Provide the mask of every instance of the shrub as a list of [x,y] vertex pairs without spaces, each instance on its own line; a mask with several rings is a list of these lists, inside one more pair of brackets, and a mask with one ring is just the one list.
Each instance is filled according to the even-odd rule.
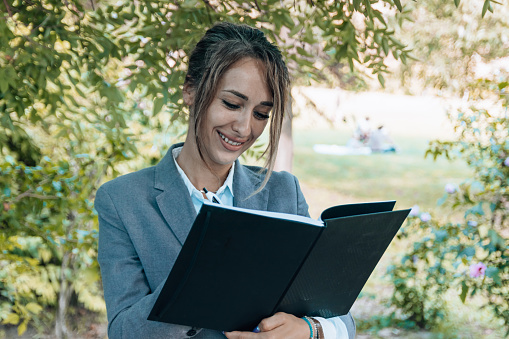
[[[399,263],[391,266],[388,271],[395,288],[391,302],[403,311],[408,320],[423,328],[431,328],[445,316],[445,308],[441,297],[448,290],[456,290],[464,303],[473,295],[483,295],[486,301],[484,307],[490,309],[496,317],[502,320],[509,332],[509,271],[508,258],[509,254],[508,229],[509,199],[509,121],[508,117],[509,85],[507,81],[495,82],[483,79],[471,89],[476,99],[468,109],[460,109],[453,119],[458,137],[455,141],[433,141],[425,155],[444,156],[450,159],[459,158],[466,162],[473,171],[472,177],[465,180],[458,186],[452,184],[446,185],[444,197],[438,202],[451,216],[445,221],[428,213],[413,212],[398,237],[410,240],[412,244]],[[480,103],[485,106],[490,95],[498,98],[491,113],[486,109],[478,107]],[[464,215],[455,218],[460,213]]]

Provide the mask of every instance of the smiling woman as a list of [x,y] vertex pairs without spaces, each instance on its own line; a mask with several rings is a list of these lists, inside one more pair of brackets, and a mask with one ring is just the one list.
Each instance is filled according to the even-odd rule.
[[[261,61],[251,58],[244,58],[232,65],[224,74],[218,84],[209,106],[202,119],[198,120],[200,125],[196,128],[191,125],[183,149],[176,161],[185,173],[192,173],[193,178],[188,176],[195,187],[206,187],[210,190],[217,191],[225,180],[234,161],[255,142],[262,133],[268,121],[270,112],[273,106],[272,95],[266,84],[265,75],[265,68]],[[198,113],[194,110],[195,96],[196,90],[187,83],[184,87],[184,102],[190,106],[192,115],[190,120],[193,125]],[[204,162],[206,167],[200,166]],[[206,180],[211,176],[210,181]]]
[[[223,23],[210,28],[199,42],[191,55],[183,93],[184,103],[190,107],[189,128],[185,143],[173,145],[158,165],[117,178],[105,184],[97,191],[95,207],[99,215],[99,247],[98,260],[100,264],[108,317],[108,338],[259,338],[326,338],[354,338],[355,326],[350,315],[328,319],[307,317],[301,318],[285,313],[278,313],[262,320],[254,332],[231,332],[223,334],[217,331],[148,321],[147,317],[158,296],[190,230],[198,210],[206,199],[232,206],[309,216],[308,207],[295,177],[289,173],[272,171],[274,165],[289,88],[289,74],[277,47],[269,43],[262,32],[248,26]],[[240,165],[238,157],[253,145],[270,121],[270,136],[267,151],[267,162],[264,168]]]

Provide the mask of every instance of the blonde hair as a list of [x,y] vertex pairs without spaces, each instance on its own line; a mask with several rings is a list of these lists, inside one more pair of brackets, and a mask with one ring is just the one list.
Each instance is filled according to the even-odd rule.
[[194,133],[200,157],[203,159],[201,148],[202,143],[199,131],[205,113],[213,100],[218,83],[226,71],[237,62],[245,58],[251,58],[259,60],[264,64],[266,83],[273,97],[274,105],[272,109],[270,120],[269,143],[262,155],[268,154],[265,164],[261,172],[266,172],[262,183],[253,194],[260,192],[265,186],[268,181],[273,170],[276,158],[283,119],[288,101],[290,82],[288,70],[283,60],[280,50],[266,39],[264,33],[257,29],[246,25],[240,25],[229,23],[219,23],[209,29],[198,43],[191,54],[185,84],[192,87],[195,92],[193,110],[190,118],[194,120]]

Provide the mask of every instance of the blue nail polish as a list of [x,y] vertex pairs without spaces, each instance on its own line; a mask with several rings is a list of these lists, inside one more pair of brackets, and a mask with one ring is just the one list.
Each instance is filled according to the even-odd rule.
[[260,333],[261,332],[259,326],[258,326],[252,331],[255,333]]

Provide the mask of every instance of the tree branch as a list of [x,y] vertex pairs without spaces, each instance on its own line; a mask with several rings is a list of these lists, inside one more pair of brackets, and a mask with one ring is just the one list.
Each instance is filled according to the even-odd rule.
[[203,3],[210,8],[215,12],[216,12],[216,11],[215,7],[212,6],[208,0],[202,0]]
[[8,11],[9,17],[13,18],[12,17],[13,15],[10,7],[7,1],[8,0],[3,0],[4,4],[6,7],[7,13]]
[[33,191],[34,190],[29,190],[17,196],[15,199],[16,202],[26,197],[37,198],[37,199],[46,200],[46,199],[51,200],[55,200],[60,198],[56,196],[48,196],[37,194],[32,193]]
[[259,12],[263,12],[260,7],[257,0],[254,0],[256,7],[257,8]]

